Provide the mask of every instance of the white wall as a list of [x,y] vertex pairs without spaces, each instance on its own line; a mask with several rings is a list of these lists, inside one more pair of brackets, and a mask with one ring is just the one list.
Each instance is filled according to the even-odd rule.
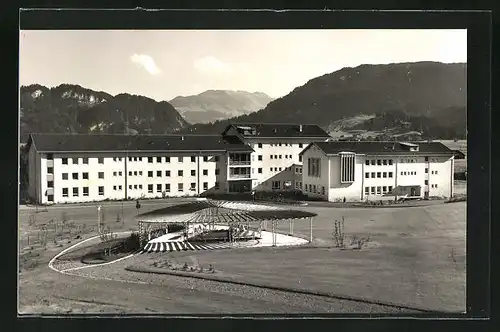
[[[329,196],[329,182],[330,178],[329,163],[329,159],[323,152],[316,148],[316,146],[312,146],[304,153],[303,158],[303,175],[302,173],[303,191],[304,193],[311,197],[315,197],[323,199],[328,200]],[[308,158],[320,158],[320,177],[308,176]],[[309,185],[316,186],[316,192],[314,192],[314,186],[311,192],[309,189]],[[323,186],[325,189],[325,194],[322,194],[322,190]]]
[[[453,178],[454,172],[453,168],[454,158],[445,156],[439,156],[435,157],[429,157],[435,161],[430,163],[428,176],[429,180],[429,196],[438,196],[451,197],[453,194]],[[437,189],[432,187],[432,184],[437,185]],[[432,174],[433,171],[438,173]]]
[[361,189],[363,186],[363,172],[364,156],[356,155],[355,158],[355,175],[354,182],[350,183],[341,183],[340,172],[340,156],[332,156],[329,158],[330,162],[330,174],[329,197],[329,201],[343,200],[344,196],[347,201],[357,200],[361,200]]

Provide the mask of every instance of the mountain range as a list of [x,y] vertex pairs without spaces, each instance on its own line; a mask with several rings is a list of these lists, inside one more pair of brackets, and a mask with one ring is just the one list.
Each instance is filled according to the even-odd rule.
[[440,138],[444,139],[465,138],[466,132],[466,110],[467,90],[466,77],[467,65],[463,63],[446,64],[435,62],[418,62],[416,63],[399,63],[383,65],[363,65],[353,68],[346,68],[312,79],[302,86],[296,88],[287,95],[270,102],[263,110],[234,118],[209,124],[199,124],[185,128],[181,131],[198,133],[219,132],[229,122],[256,123],[260,122],[293,123],[317,123],[334,135],[348,135],[353,132],[372,139],[379,139],[412,133],[417,134],[423,138]]
[[179,96],[169,101],[170,104],[175,107],[187,122],[192,124],[201,123],[210,123],[219,120],[227,119],[254,112],[264,108],[273,99],[264,93],[260,92],[254,92],[222,90],[209,90],[197,95],[185,96]]
[[418,62],[381,65],[363,65],[353,68],[346,68],[312,79],[302,86],[296,88],[287,95],[272,101],[270,97],[262,93],[210,90],[195,96],[177,97],[171,100],[158,102],[146,97],[127,94],[111,95],[104,92],[87,89],[77,85],[63,84],[52,89],[37,84],[21,87],[21,136],[31,132],[62,133],[150,133],[157,134],[174,133],[220,133],[229,122],[260,123],[317,123],[334,136],[348,136],[354,134],[369,139],[384,139],[414,135],[425,138],[453,139],[466,137],[466,104],[467,100],[466,81],[467,64],[463,63],[448,64],[433,62]]

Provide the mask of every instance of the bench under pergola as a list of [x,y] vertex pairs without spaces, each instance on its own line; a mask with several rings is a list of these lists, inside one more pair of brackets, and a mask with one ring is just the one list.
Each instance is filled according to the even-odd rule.
[[278,222],[289,222],[289,234],[293,235],[294,220],[300,220],[309,219],[310,231],[309,241],[312,241],[312,228],[313,218],[318,214],[299,210],[293,210],[269,205],[250,203],[208,200],[170,206],[138,215],[136,219],[138,223],[141,246],[147,241],[151,240],[151,233],[160,229],[165,230],[169,224],[183,224],[188,230],[190,224],[201,224],[207,229],[214,229],[214,225],[226,225],[230,227],[245,225],[249,228],[257,225],[260,231],[267,229],[267,223],[271,222],[271,227],[273,246],[275,246],[277,238],[276,233],[276,227]]

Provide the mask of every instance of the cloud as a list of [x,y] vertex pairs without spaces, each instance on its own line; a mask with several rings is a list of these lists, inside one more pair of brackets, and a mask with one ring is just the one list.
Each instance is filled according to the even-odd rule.
[[147,71],[152,75],[156,75],[162,72],[161,71],[160,69],[156,64],[154,60],[151,56],[143,54],[135,54],[130,57],[130,60],[138,66],[141,67]]
[[247,63],[232,63],[224,62],[212,56],[205,56],[205,57],[198,59],[194,61],[194,68],[198,71],[205,74],[234,74],[238,72],[247,72],[249,69]]

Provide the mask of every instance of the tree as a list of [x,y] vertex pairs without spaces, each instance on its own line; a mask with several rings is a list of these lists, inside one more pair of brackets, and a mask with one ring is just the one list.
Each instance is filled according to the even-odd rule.
[[100,234],[99,233],[101,242],[105,244],[105,248],[104,253],[106,255],[110,255],[114,240],[117,238],[117,234],[113,233],[109,226],[107,227],[102,229],[101,233]]

